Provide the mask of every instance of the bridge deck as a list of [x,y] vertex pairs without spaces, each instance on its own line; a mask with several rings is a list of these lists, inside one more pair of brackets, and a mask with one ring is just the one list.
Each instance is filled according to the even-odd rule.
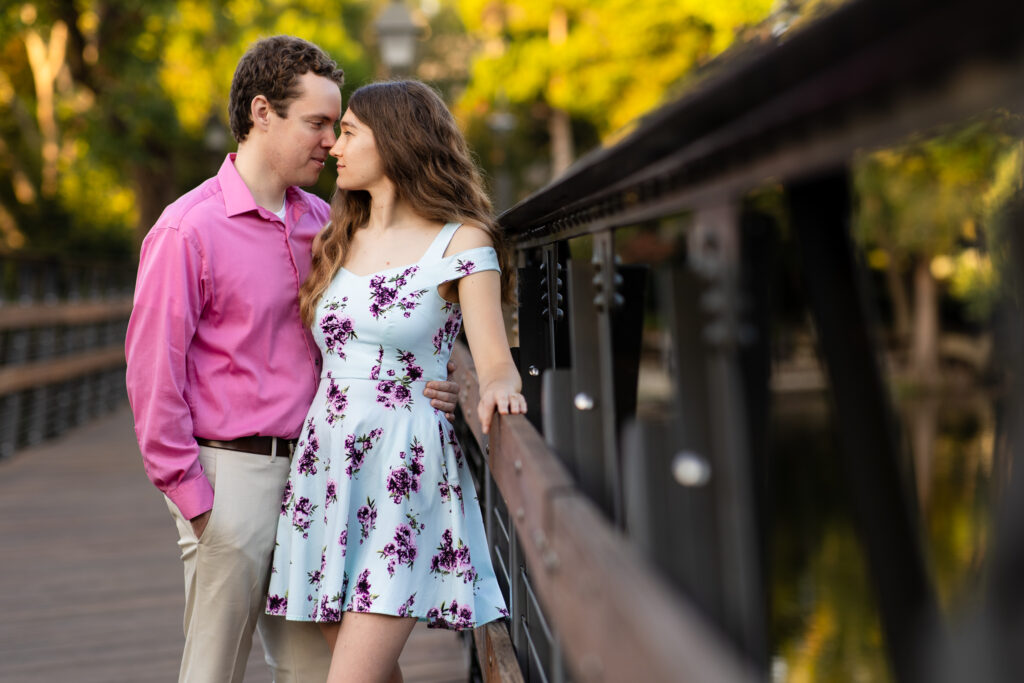
[[[181,649],[182,577],[174,527],[163,501],[143,473],[127,409],[123,409],[44,445],[23,452],[0,465],[0,680],[10,683],[74,680],[79,683],[175,681]],[[467,668],[463,643],[454,633],[427,630],[418,624],[400,660],[407,681],[438,682],[465,681]],[[271,680],[256,638],[245,681],[259,683]]]

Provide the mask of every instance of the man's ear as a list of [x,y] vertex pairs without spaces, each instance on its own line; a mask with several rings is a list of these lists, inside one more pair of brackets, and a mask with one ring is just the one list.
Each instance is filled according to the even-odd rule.
[[273,112],[271,105],[265,96],[261,94],[255,96],[250,103],[250,111],[254,126],[259,128],[264,131],[268,129],[270,121],[270,117]]

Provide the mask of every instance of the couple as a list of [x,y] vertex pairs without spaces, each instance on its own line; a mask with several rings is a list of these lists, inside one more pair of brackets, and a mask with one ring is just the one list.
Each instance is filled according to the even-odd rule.
[[[239,62],[230,90],[230,123],[239,148],[224,161],[219,173],[169,206],[144,240],[126,345],[128,390],[147,475],[164,494],[178,529],[185,574],[185,648],[179,680],[191,683],[242,681],[254,629],[259,629],[275,681],[401,681],[397,659],[417,619],[442,628],[469,629],[508,614],[491,565],[474,486],[450,425],[459,386],[446,380],[450,351],[463,322],[482,386],[479,414],[487,432],[493,413],[524,413],[526,406],[504,332],[500,304],[511,297],[509,258],[462,136],[437,93],[417,82],[376,83],[356,90],[341,117],[342,70],[315,44],[278,35],[255,43]],[[313,185],[329,156],[338,160],[337,190],[330,206],[297,187]]]

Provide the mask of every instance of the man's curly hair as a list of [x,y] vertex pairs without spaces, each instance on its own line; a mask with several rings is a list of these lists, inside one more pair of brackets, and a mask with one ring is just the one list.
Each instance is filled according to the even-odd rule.
[[230,90],[229,105],[230,127],[237,142],[245,141],[253,125],[250,108],[253,98],[258,95],[264,95],[277,115],[286,119],[290,103],[300,95],[298,84],[299,77],[308,72],[333,80],[340,88],[344,81],[344,72],[322,49],[312,43],[293,36],[280,35],[263,39],[252,45],[237,64]]

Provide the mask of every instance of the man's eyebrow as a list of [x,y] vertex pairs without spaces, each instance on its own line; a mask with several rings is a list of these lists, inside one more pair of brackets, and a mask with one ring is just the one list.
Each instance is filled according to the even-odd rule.
[[311,122],[336,123],[340,117],[336,118],[331,118],[330,116],[323,114],[310,114],[302,118],[305,120]]

